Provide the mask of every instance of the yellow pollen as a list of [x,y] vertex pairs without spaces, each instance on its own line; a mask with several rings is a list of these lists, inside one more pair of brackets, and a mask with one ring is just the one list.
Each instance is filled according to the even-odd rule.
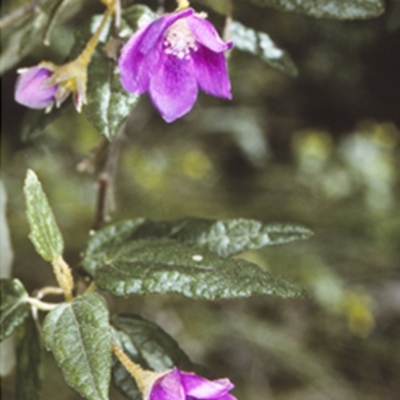
[[64,87],[64,88],[70,92],[76,92],[77,90],[77,85],[76,78],[74,77],[72,78],[71,78],[61,82],[60,85]]

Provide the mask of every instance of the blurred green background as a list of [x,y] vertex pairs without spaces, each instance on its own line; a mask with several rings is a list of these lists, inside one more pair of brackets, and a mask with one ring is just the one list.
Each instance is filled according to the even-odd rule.
[[[190,216],[213,218],[252,218],[270,222],[294,222],[315,230],[312,240],[242,254],[246,258],[273,272],[302,283],[312,299],[291,301],[265,297],[215,302],[195,301],[176,296],[133,297],[128,299],[107,298],[113,312],[135,312],[159,324],[177,340],[193,361],[205,365],[218,376],[227,376],[237,385],[234,394],[240,400],[394,400],[400,398],[400,71],[399,1],[389,1],[384,16],[368,21],[346,22],[315,19],[235,2],[234,17],[247,26],[267,32],[277,44],[288,51],[300,71],[296,78],[271,68],[256,57],[233,50],[229,62],[234,100],[224,101],[201,94],[193,112],[171,126],[162,121],[145,95],[128,120],[126,132],[110,149],[86,119],[71,108],[36,137],[23,141],[21,137],[27,110],[12,101],[17,68],[36,64],[43,58],[63,61],[73,41],[73,30],[93,12],[102,9],[92,0],[87,7],[55,28],[49,48],[39,45],[2,76],[2,174],[8,197],[7,217],[14,254],[13,275],[21,279],[30,291],[55,283],[49,266],[35,252],[29,240],[21,186],[28,167],[39,175],[66,241],[65,258],[78,274],[80,255],[96,217],[98,180],[104,171],[108,151],[118,152],[116,174],[107,204],[116,210],[109,215],[112,221],[141,216],[162,220]],[[46,355],[43,376],[43,399],[73,400],[81,397],[66,386],[50,355]],[[14,398],[14,374],[2,378],[3,399]],[[223,19],[208,9],[210,18],[222,31]],[[113,390],[110,399],[123,398]],[[158,2],[143,2],[155,7]]]

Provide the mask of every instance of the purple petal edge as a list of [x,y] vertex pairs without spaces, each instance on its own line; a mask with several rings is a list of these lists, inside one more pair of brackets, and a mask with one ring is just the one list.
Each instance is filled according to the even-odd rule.
[[229,50],[233,46],[232,42],[224,42],[220,37],[218,33],[212,23],[207,20],[196,15],[193,15],[189,17],[188,16],[187,21],[190,29],[192,33],[195,37],[197,42],[198,42],[212,51],[219,53]]

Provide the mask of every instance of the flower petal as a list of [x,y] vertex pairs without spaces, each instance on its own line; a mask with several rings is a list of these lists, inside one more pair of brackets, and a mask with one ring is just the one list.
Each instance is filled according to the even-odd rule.
[[[234,386],[228,379],[222,379],[210,381],[193,373],[181,372],[180,373],[183,386],[185,390],[186,395],[193,398],[198,399],[224,399],[228,393]],[[228,397],[226,400],[230,399]]]
[[54,97],[58,89],[58,85],[48,85],[48,80],[52,73],[51,71],[45,68],[36,66],[23,71],[17,80],[15,90],[15,100],[21,104],[34,109],[44,109],[51,105],[54,101]]
[[231,86],[227,70],[227,63],[223,53],[216,53],[201,45],[200,44],[197,51],[192,53],[193,60],[196,71],[196,78],[200,88],[205,92],[218,97],[230,99],[232,98],[231,90]]
[[194,14],[194,10],[190,8],[178,12],[167,14],[158,19],[151,23],[147,27],[147,32],[145,36],[140,45],[140,51],[144,54],[146,54],[154,48],[159,40],[163,38],[161,37],[164,33],[173,23],[182,18],[188,17]]
[[237,400],[236,397],[233,396],[229,394],[228,394],[224,395],[224,396],[213,399],[211,400]]
[[196,79],[195,72],[192,59],[181,59],[172,55],[163,54],[159,64],[159,69],[151,79],[149,91],[150,96],[154,104],[158,109],[166,122],[171,122],[189,112],[193,106],[197,98],[198,89]]
[[185,400],[186,398],[182,385],[178,368],[174,368],[172,371],[163,376],[155,382],[151,390],[148,400]]
[[149,82],[149,69],[152,63],[157,64],[158,53],[154,51],[146,56],[142,54],[139,50],[140,45],[144,37],[147,33],[149,26],[146,26],[135,33],[123,47],[118,62],[118,68],[119,66],[121,84],[126,90],[136,94],[140,94],[148,90]]
[[203,45],[212,51],[219,53],[228,50],[232,47],[233,43],[231,41],[225,43],[219,36],[213,25],[207,20],[196,15],[192,15],[187,18],[188,25],[192,33],[195,37],[197,42]]
[[121,74],[120,78],[122,86],[128,91],[137,94],[141,94],[145,92],[149,89],[150,76],[154,74],[157,69],[159,57],[162,50],[163,34],[176,20],[187,16],[193,14],[193,10],[189,9],[178,13],[168,14],[147,25],[135,32],[123,47],[118,62],[119,70]]

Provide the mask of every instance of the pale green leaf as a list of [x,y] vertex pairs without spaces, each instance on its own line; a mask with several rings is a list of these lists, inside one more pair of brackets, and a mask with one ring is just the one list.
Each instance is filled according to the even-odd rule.
[[0,297],[1,301],[0,310],[0,341],[11,335],[16,328],[23,323],[23,322],[29,315],[30,311],[30,307],[26,300],[28,295],[21,282],[17,279],[0,279]]
[[47,261],[51,261],[58,256],[62,255],[64,245],[62,236],[54,217],[53,213],[46,196],[36,175],[32,170],[28,170],[25,182],[24,189],[27,211],[27,215],[30,227],[30,238],[34,245],[37,252]]
[[66,382],[75,389],[83,396],[90,400],[108,400],[108,393],[111,365],[111,330],[108,320],[108,310],[102,297],[95,292],[77,297],[72,302],[63,304],[54,309],[46,316],[43,326],[43,335],[45,344],[48,350],[51,350],[64,375]]

